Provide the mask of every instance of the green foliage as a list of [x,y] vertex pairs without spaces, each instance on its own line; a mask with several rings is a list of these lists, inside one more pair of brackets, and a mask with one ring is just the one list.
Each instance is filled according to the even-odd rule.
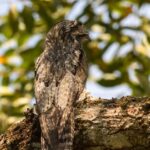
[[[89,62],[91,64],[96,64],[103,73],[103,76],[96,81],[103,86],[110,87],[125,83],[132,89],[134,95],[140,96],[149,95],[150,91],[150,77],[149,79],[150,72],[149,68],[150,60],[150,46],[149,42],[150,38],[150,33],[149,18],[144,15],[139,13],[142,8],[146,5],[150,5],[148,0],[137,1],[133,0],[119,1],[111,0],[99,1],[97,0],[93,1],[87,0],[80,14],[76,18],[76,19],[84,22],[90,32],[91,38],[94,33],[92,40],[85,45]],[[0,90],[0,130],[1,132],[8,127],[8,125],[22,117],[22,112],[27,108],[33,97],[33,95],[34,61],[41,52],[43,40],[46,34],[51,27],[51,26],[65,18],[79,1],[71,1],[62,0],[58,1],[52,0],[41,0],[37,1],[33,0],[28,2],[22,1],[23,8],[22,10],[18,10],[15,4],[10,5],[9,12],[5,15],[0,17],[1,24],[0,25],[0,51],[4,51],[0,57],[0,83],[1,81]],[[133,25],[135,21],[129,19],[133,15],[140,21],[137,25]],[[112,57],[108,60],[104,59],[110,51],[114,51]],[[128,20],[128,24],[123,23],[127,18]],[[138,36],[142,37],[137,43]]]

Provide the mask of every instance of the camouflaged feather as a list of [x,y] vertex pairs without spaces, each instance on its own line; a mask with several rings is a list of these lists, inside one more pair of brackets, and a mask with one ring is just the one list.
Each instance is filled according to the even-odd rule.
[[70,21],[66,20],[59,23],[54,26],[48,33],[45,41],[43,53],[39,57],[36,62],[35,71],[36,72],[35,79],[35,94],[37,105],[38,112],[40,116],[40,123],[42,132],[41,145],[41,149],[46,150],[73,150],[74,126],[74,104],[82,92],[84,88],[87,76],[87,68],[84,51],[82,50],[81,43],[82,38],[85,36],[83,26],[79,22],[75,21]]

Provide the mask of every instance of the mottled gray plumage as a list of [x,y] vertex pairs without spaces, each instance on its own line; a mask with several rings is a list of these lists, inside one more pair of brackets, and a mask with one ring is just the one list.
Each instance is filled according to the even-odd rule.
[[87,33],[86,33],[82,24],[76,21],[71,21],[65,20],[55,25],[48,33],[45,41],[43,53],[39,57],[36,62],[35,71],[35,95],[37,104],[37,108],[39,113],[39,118],[42,132],[41,145],[41,150],[72,150],[74,134],[74,104],[79,97],[82,92],[84,88],[87,76],[87,66],[84,52],[81,46],[81,43],[83,39],[87,38]]

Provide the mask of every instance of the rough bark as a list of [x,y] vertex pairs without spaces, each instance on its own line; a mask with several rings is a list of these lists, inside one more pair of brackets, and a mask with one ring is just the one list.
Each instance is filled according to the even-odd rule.
[[[76,127],[75,129],[76,133],[74,141],[74,149],[77,150],[138,150],[146,150],[150,149],[150,98],[146,97],[136,98],[138,97],[123,97],[120,99],[113,99],[109,100],[99,99],[94,99],[88,95],[84,95],[76,104],[76,120],[75,118]],[[33,114],[32,110],[28,110],[25,115],[25,119],[20,122],[13,125],[5,132],[7,133],[0,135],[0,150],[28,150],[32,149],[33,150],[40,150],[40,128],[37,115]]]

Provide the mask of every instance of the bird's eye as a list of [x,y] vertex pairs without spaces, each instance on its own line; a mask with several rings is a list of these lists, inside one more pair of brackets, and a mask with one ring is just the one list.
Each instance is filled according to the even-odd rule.
[[71,31],[74,31],[78,29],[78,26],[73,26],[71,29]]
[[81,22],[77,22],[77,24],[71,28],[73,32],[74,31],[76,30],[79,29],[79,27],[83,25]]

